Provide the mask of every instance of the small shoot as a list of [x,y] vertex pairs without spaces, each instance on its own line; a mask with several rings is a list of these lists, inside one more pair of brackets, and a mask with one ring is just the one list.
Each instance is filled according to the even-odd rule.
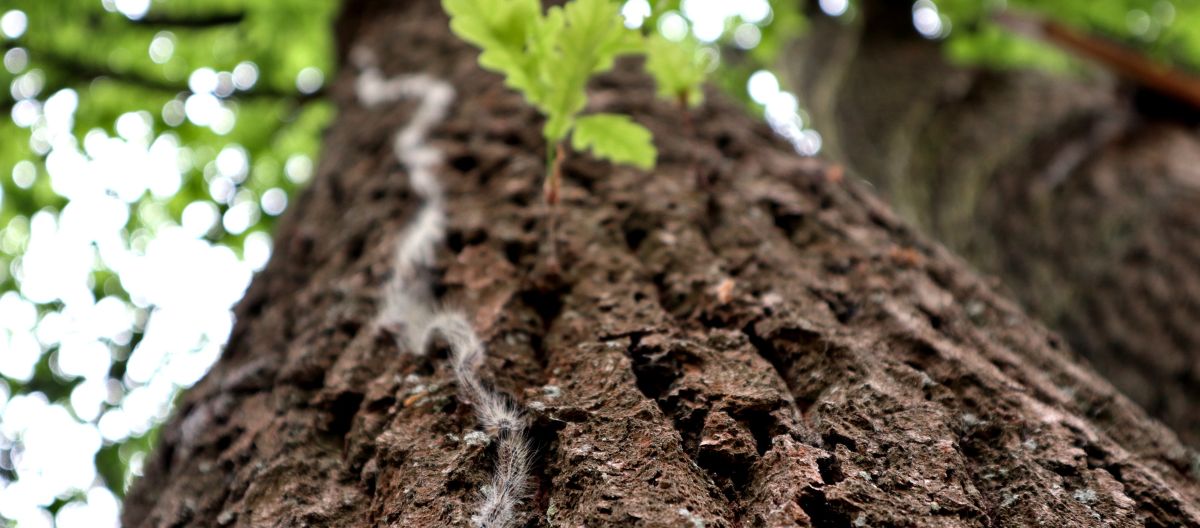
[[646,38],[646,69],[655,79],[659,96],[677,102],[682,109],[698,106],[704,100],[702,87],[713,66],[713,56],[705,51],[696,39],[689,36],[678,42],[670,40],[655,31]]
[[[646,61],[645,68],[655,80],[659,97],[677,102],[682,117],[685,134],[693,138],[695,134],[690,108],[699,105],[703,99],[703,85],[709,73],[715,66],[715,56],[709,52],[693,37],[689,35],[678,41],[670,40],[657,31],[653,31],[646,38]],[[689,169],[697,181],[698,187],[705,188],[709,185],[694,161]]]
[[650,132],[626,116],[615,114],[580,115],[587,102],[586,87],[592,76],[610,70],[617,56],[641,52],[644,46],[640,34],[624,26],[619,4],[613,0],[571,0],[563,6],[554,6],[543,14],[539,0],[443,0],[443,6],[451,17],[451,28],[460,37],[481,49],[480,66],[503,75],[507,86],[519,92],[547,118],[542,131],[547,143],[546,203],[556,207],[559,195],[563,141],[574,134],[571,146],[577,150],[589,149],[595,157],[648,169],[653,167],[657,154]]

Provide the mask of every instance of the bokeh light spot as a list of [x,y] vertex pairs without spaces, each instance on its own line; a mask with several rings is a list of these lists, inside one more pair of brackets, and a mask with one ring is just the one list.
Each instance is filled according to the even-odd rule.
[[310,94],[315,93],[322,87],[324,80],[324,75],[319,69],[312,67],[306,67],[299,72],[296,78],[296,86],[299,91],[304,94]]
[[622,5],[621,13],[625,21],[625,26],[631,29],[640,28],[644,22],[651,14],[651,7],[648,0],[628,0]]
[[5,53],[3,61],[6,70],[10,73],[17,74],[23,71],[28,66],[28,52],[23,48],[17,47],[9,50]]
[[201,237],[208,233],[220,218],[220,214],[216,206],[212,202],[206,201],[194,201],[186,206],[182,212],[181,221],[182,226],[185,232],[194,237]]
[[750,76],[747,85],[748,93],[754,101],[760,104],[766,104],[769,99],[779,91],[779,82],[773,73],[765,70],[758,70]]
[[286,192],[279,188],[272,188],[263,193],[261,200],[262,211],[271,216],[276,216],[280,214],[286,209],[288,201]]
[[258,68],[253,62],[241,62],[232,70],[234,86],[239,90],[248,90],[254,86],[258,79]]
[[148,52],[150,57],[153,62],[160,64],[168,62],[174,54],[175,48],[175,37],[173,33],[165,31],[155,35],[149,46]]
[[27,28],[28,22],[26,14],[22,11],[18,10],[9,10],[0,17],[0,32],[6,37],[10,39],[16,39],[23,35]]
[[12,173],[12,181],[19,187],[23,189],[29,189],[35,183],[37,175],[37,170],[35,165],[31,162],[27,160],[23,160],[15,164]]
[[124,15],[129,18],[135,20],[143,18],[150,8],[150,0],[115,0],[115,8]]
[[308,181],[312,177],[313,167],[312,161],[308,156],[301,154],[297,154],[289,157],[285,165],[285,174],[289,181],[295,184],[302,184]]
[[943,28],[942,19],[935,4],[929,0],[917,0],[914,4],[912,10],[912,22],[917,31],[923,36],[927,38],[937,38],[942,34]]
[[736,45],[740,48],[748,50],[757,46],[761,40],[761,31],[756,25],[748,23],[743,23],[736,28],[733,34],[733,38]]
[[827,15],[836,17],[845,14],[849,7],[849,0],[819,0],[818,4],[820,9]]
[[689,29],[689,25],[686,19],[676,11],[669,11],[661,16],[658,21],[658,29],[661,34],[669,40],[676,41],[681,41],[687,36]]
[[196,70],[189,76],[188,85],[190,90],[196,94],[211,94],[216,90],[218,83],[217,72],[211,68],[204,67]]

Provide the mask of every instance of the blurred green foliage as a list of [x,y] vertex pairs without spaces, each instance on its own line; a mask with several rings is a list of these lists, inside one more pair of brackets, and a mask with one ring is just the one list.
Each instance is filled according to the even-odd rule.
[[[185,177],[185,188],[162,206],[177,221],[185,204],[209,197],[203,178],[203,169],[225,145],[239,144],[251,154],[252,175],[244,185],[257,192],[286,184],[281,165],[294,154],[316,155],[319,147],[316,133],[331,117],[331,106],[318,98],[298,92],[295,77],[307,66],[331,72],[331,18],[337,3],[333,0],[176,0],[156,2],[144,18],[136,21],[106,9],[101,1],[71,0],[10,0],[2,10],[15,9],[26,13],[30,25],[21,37],[4,43],[4,51],[17,47],[27,50],[30,63],[21,73],[37,70],[45,79],[39,95],[48,95],[66,87],[77,90],[80,102],[74,118],[76,132],[99,128],[115,134],[114,124],[119,115],[144,110],[154,117],[156,134],[169,131],[194,152],[193,171]],[[189,93],[188,75],[202,66],[226,73],[245,61],[255,64],[260,76],[252,88],[227,97],[237,116],[236,126],[224,135],[186,120],[174,127],[163,120],[164,106],[171,101],[183,101]],[[0,211],[0,226],[19,215],[26,217],[45,207],[60,208],[64,202],[53,194],[43,176],[31,190],[20,189],[9,179],[4,179],[4,204]],[[17,161],[40,159],[25,140],[29,133],[10,121],[2,123],[4,137],[13,139],[0,145],[0,174],[10,174]],[[174,50],[163,64],[154,63],[147,50],[157,35],[172,40]],[[12,91],[0,92],[0,107],[9,110],[16,101]],[[0,69],[0,82],[10,85],[17,74]],[[158,224],[143,225],[139,214],[131,218],[130,231]],[[224,233],[214,232],[210,238],[240,247]],[[39,166],[38,174],[45,175],[45,167]]]
[[[291,193],[303,182],[303,177],[285,177],[288,160],[298,164],[295,173],[308,173],[319,151],[319,133],[332,117],[332,106],[322,97],[321,78],[332,74],[332,19],[339,4],[334,0],[155,0],[144,13],[128,11],[139,3],[104,0],[6,0],[0,7],[0,16],[20,11],[27,26],[15,36],[0,34],[0,55],[7,57],[0,73],[0,109],[14,118],[0,119],[0,275],[0,293],[20,290],[12,265],[24,253],[30,239],[30,220],[39,210],[58,214],[68,201],[53,190],[44,159],[49,147],[35,137],[39,125],[17,124],[22,99],[40,104],[64,89],[79,94],[71,131],[81,143],[88,131],[100,130],[114,137],[120,116],[141,112],[148,119],[153,137],[173,136],[189,156],[178,193],[159,197],[147,192],[132,205],[122,236],[127,240],[152,238],[164,225],[179,225],[185,206],[198,201],[211,202],[222,215],[234,205],[233,200],[216,199],[210,191],[216,157],[226,146],[238,146],[248,155],[249,173],[235,188],[257,198],[272,188]],[[188,82],[194,72],[208,67],[225,86],[240,72],[243,87],[217,90],[216,100],[235,117],[231,127],[202,126],[185,117],[184,104],[193,94]],[[130,478],[130,461],[152,445],[156,430],[113,444],[105,443],[96,456],[97,471],[119,498]],[[70,391],[82,380],[63,376],[52,367],[54,348],[45,350],[30,380],[0,379],[12,395],[40,392],[52,403],[69,408]],[[276,218],[270,214],[259,214],[251,227],[231,234],[218,220],[203,238],[229,247],[240,255],[248,234],[271,231]],[[137,307],[139,325],[128,342],[107,342],[114,355],[110,378],[122,383],[127,359],[138,343],[149,306]],[[98,261],[89,282],[97,299],[112,295],[131,302],[115,274]],[[0,478],[16,480],[9,455],[0,445]],[[57,301],[36,306],[39,318],[63,308]],[[14,168],[35,168],[33,181],[16,181]],[[9,346],[0,329],[0,349]],[[298,77],[304,77],[305,91],[298,89]],[[66,501],[59,500],[50,510],[55,510]]]
[[[806,25],[805,17],[803,13],[804,1],[766,0],[770,10],[765,18],[748,20],[739,14],[726,19],[724,30],[719,38],[708,44],[716,60],[709,62],[715,70],[710,76],[711,80],[726,93],[731,95],[758,113],[762,111],[762,107],[751,99],[746,88],[749,77],[755,72],[762,69],[771,69],[784,51],[790,40],[802,33]],[[684,0],[650,0],[652,10],[642,25],[644,31],[661,30],[664,17],[686,13]],[[756,37],[748,41],[738,39],[738,29],[751,29]]]
[[935,5],[950,23],[950,31],[946,38],[947,50],[951,58],[964,62],[1003,68],[1018,67],[1038,67],[1056,71],[1070,71],[1077,67],[1076,60],[1053,46],[1012,33],[994,22],[992,15],[1004,10],[1035,15],[1061,23],[1092,35],[1121,43],[1159,61],[1194,70],[1200,68],[1200,2],[1193,0],[939,0]]

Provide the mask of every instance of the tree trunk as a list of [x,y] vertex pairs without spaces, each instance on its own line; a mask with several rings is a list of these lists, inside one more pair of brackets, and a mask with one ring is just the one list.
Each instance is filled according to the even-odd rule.
[[812,31],[786,65],[826,139],[827,153],[879,188],[905,217],[987,272],[996,274],[1034,314],[1064,333],[1068,342],[1129,396],[1173,428],[1193,447],[1200,446],[1200,216],[1200,140],[1193,125],[1179,119],[1196,112],[1171,106],[1158,96],[1117,83],[1097,70],[1073,76],[1027,71],[999,71],[949,64],[940,43],[923,39],[911,28],[908,4],[869,0],[857,22],[845,25],[817,15]]
[[[438,255],[437,292],[445,305],[463,308],[488,350],[482,375],[523,407],[535,453],[529,493],[517,510],[520,526],[932,526],[1099,525],[1200,526],[1196,456],[958,260],[910,230],[866,190],[813,161],[798,158],[763,126],[714,93],[694,115],[694,137],[680,135],[682,117],[672,103],[655,101],[651,83],[627,63],[592,86],[594,108],[629,113],[654,131],[661,158],[652,175],[569,154],[558,235],[559,273],[544,265],[540,204],[543,146],[534,110],[475,65],[475,52],[451,35],[436,1],[351,3],[338,29],[345,46],[372,50],[389,76],[422,72],[453,84],[458,95],[431,137],[447,161],[435,174],[446,190],[448,242]],[[332,89],[341,113],[328,134],[319,174],[280,226],[275,253],[237,310],[238,322],[222,360],[183,400],[125,505],[124,520],[130,526],[467,526],[495,464],[495,443],[484,438],[446,358],[408,354],[376,321],[397,246],[421,201],[389,147],[393,133],[415,116],[416,100],[369,110],[354,95],[355,70],[344,68]]]

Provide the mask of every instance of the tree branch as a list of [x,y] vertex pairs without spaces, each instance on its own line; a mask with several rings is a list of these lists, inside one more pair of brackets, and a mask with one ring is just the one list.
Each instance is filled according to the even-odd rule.
[[1084,58],[1093,60],[1113,72],[1134,82],[1196,108],[1200,109],[1200,79],[1169,65],[1158,62],[1138,52],[1102,38],[1084,33],[1052,20],[1039,18],[1033,15],[1005,12],[994,16],[998,22],[1016,32],[1039,38]]
[[[191,91],[185,83],[178,83],[159,78],[128,72],[121,72],[74,57],[52,51],[25,46],[29,51],[31,63],[39,63],[62,73],[68,78],[78,81],[78,83],[66,82],[60,88],[76,84],[88,83],[97,78],[108,78],[124,83],[162,92],[177,93]],[[328,91],[324,88],[310,94],[279,90],[261,85],[249,91],[236,92],[227,99],[236,100],[271,99],[285,99],[303,102],[324,97]],[[10,43],[3,46],[4,51],[17,46]]]
[[217,13],[211,13],[194,16],[181,16],[173,14],[158,14],[152,12],[141,18],[128,20],[132,24],[140,26],[155,27],[159,26],[173,28],[207,28],[241,23],[246,17],[246,12],[240,12]]

